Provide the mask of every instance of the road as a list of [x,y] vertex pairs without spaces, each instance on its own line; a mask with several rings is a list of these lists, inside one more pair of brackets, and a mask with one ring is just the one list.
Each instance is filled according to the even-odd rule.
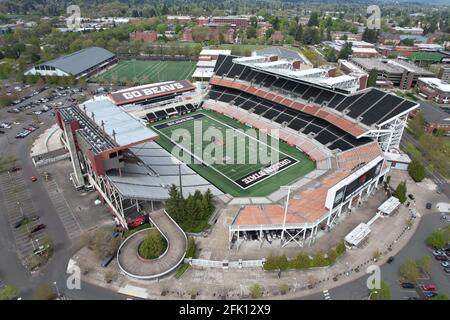
[[[409,259],[417,259],[427,255],[431,256],[431,250],[426,246],[425,241],[426,237],[434,230],[449,223],[441,219],[441,214],[437,212],[433,213],[429,213],[422,217],[419,227],[413,237],[408,243],[395,257],[394,261],[390,264],[384,264],[381,268],[381,278],[389,284],[391,289],[392,299],[399,300],[403,300],[419,295],[413,290],[404,290],[399,284],[399,269],[402,263]],[[367,275],[346,284],[332,289],[328,289],[328,294],[320,293],[308,296],[304,299],[311,300],[324,300],[327,295],[335,300],[363,300],[368,298],[368,290],[366,285]],[[432,270],[430,274],[430,279],[421,279],[418,283],[434,283],[440,293],[445,293],[450,296],[450,274],[446,274],[438,262],[433,258],[432,265]]]
[[[429,173],[428,174],[431,180],[432,178],[433,182],[435,182],[438,188],[442,190],[442,191],[446,196],[450,198],[450,184],[445,177],[443,177],[440,173],[435,170],[433,172]],[[407,142],[413,144],[416,148],[420,148],[420,147],[417,141],[406,131],[404,131],[401,143],[402,146],[406,146]],[[428,166],[428,161],[424,160],[424,164]]]

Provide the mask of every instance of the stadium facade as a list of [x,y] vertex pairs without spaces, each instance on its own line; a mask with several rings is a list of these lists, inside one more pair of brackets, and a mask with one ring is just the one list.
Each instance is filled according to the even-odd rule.
[[343,215],[358,206],[374,192],[386,178],[389,168],[384,153],[398,148],[409,113],[418,107],[415,103],[374,88],[359,90],[360,82],[358,77],[349,75],[330,77],[326,68],[299,70],[292,66],[292,61],[266,56],[239,57],[230,55],[219,55],[207,93],[187,81],[175,81],[130,88],[92,99],[82,104],[58,109],[57,120],[64,133],[64,141],[70,152],[73,166],[72,180],[76,186],[92,185],[125,227],[129,218],[150,211],[155,203],[159,204],[168,199],[168,188],[173,183],[182,189],[184,195],[209,189],[218,197],[222,191],[187,165],[182,163],[155,142],[160,135],[146,125],[202,109],[224,115],[250,127],[264,130],[277,129],[279,139],[307,155],[317,165],[314,171],[267,197],[263,204],[241,205],[229,228],[230,244],[238,244],[245,239],[256,238],[260,240],[281,239],[281,245],[296,244],[301,246],[313,242],[319,230],[331,229]]

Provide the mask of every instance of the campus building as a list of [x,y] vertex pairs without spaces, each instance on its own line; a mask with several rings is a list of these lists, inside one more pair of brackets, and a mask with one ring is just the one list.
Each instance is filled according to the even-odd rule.
[[73,76],[77,78],[84,77],[88,77],[93,75],[117,62],[117,58],[116,55],[105,49],[97,47],[90,47],[58,58],[38,65],[37,64],[23,74],[28,75],[53,76]]
[[377,85],[390,84],[401,89],[407,90],[416,85],[419,77],[435,77],[432,72],[402,60],[394,59],[364,58],[357,58],[353,57],[348,59],[355,65],[369,74],[372,69],[376,69],[378,73],[377,78]]
[[450,104],[450,83],[442,80],[438,78],[419,78],[417,84],[417,90],[421,96],[429,100],[432,100],[438,103],[443,104]]

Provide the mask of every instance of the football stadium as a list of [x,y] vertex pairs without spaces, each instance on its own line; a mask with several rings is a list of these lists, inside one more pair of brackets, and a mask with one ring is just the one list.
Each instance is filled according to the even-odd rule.
[[[365,88],[367,75],[355,74],[336,76],[332,66],[300,69],[295,62],[270,54],[247,57],[219,55],[213,74],[207,87],[185,80],[171,80],[129,88],[96,97],[81,104],[59,108],[56,119],[64,133],[64,142],[70,154],[73,167],[71,178],[76,188],[92,185],[125,229],[130,219],[148,214],[154,225],[174,234],[181,230],[169,216],[158,210],[169,197],[169,189],[173,184],[186,196],[195,192],[210,190],[221,207],[232,208],[236,212],[228,227],[229,249],[251,239],[263,242],[270,236],[272,246],[303,246],[312,244],[321,232],[329,231],[355,207],[366,201],[384,182],[389,173],[390,165],[384,154],[398,148],[410,112],[417,108],[418,104],[377,88]],[[185,238],[179,236],[169,248],[186,247]]]

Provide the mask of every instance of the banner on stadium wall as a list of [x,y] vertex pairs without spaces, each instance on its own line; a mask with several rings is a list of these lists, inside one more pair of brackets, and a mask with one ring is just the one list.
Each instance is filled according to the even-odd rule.
[[142,86],[127,89],[111,93],[110,98],[116,105],[120,105],[127,104],[140,101],[149,100],[157,97],[194,90],[195,86],[190,82],[186,80],[180,81],[173,81]]
[[329,189],[326,200],[326,207],[331,209],[336,207],[350,198],[357,193],[369,182],[373,181],[380,173],[383,165],[384,160],[381,156],[376,158],[356,171],[346,178],[342,180],[336,185]]

